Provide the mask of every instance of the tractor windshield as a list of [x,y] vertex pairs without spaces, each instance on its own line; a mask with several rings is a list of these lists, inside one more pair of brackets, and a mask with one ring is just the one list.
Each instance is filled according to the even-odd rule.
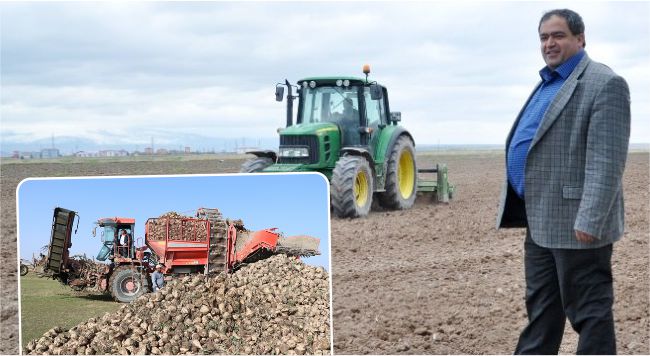
[[307,123],[330,122],[338,124],[353,125],[359,125],[358,87],[321,86],[314,88],[304,87],[301,92],[302,109],[298,118],[298,123]]
[[117,234],[116,233],[116,229],[115,225],[105,225],[104,228],[103,234],[103,238],[105,242],[114,242]]

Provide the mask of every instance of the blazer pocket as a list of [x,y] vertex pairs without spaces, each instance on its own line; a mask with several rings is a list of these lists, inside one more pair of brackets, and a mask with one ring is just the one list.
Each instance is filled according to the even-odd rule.
[[582,187],[563,186],[562,193],[562,197],[565,199],[581,199],[583,191]]

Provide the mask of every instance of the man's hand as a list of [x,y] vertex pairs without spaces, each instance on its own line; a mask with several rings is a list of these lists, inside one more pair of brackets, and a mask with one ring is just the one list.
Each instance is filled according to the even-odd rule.
[[582,231],[576,230],[575,231],[576,238],[579,242],[586,243],[593,243],[596,239],[595,237],[589,234]]

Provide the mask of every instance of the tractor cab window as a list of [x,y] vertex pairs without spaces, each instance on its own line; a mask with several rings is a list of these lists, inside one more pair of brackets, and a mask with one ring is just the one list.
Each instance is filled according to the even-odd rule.
[[115,227],[116,226],[107,225],[105,226],[104,227],[104,232],[103,237],[105,242],[112,242],[116,241],[117,237],[117,231]]
[[336,124],[348,126],[353,125],[358,126],[359,120],[359,106],[357,94],[357,87],[334,87],[324,86],[313,88],[303,88],[301,93],[302,107],[302,111],[299,120],[303,123],[331,122]]
[[383,99],[376,100],[372,100],[369,87],[364,87],[364,98],[365,102],[367,119],[369,127],[377,127],[381,123],[386,121],[386,114]]

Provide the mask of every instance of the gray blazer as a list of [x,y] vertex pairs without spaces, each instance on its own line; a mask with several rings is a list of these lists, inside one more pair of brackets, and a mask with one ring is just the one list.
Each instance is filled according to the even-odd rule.
[[[630,130],[630,105],[629,90],[626,81],[605,65],[595,62],[585,55],[565,82],[547,109],[529,148],[525,170],[525,202],[517,196],[506,178],[501,193],[497,222],[497,227],[528,227],[533,241],[542,247],[578,249],[602,247],[620,239],[624,226],[624,209],[622,185],[622,177],[627,156]],[[577,242],[574,230],[580,230],[597,237],[597,241],[589,244]],[[506,152],[524,110],[525,104],[506,139]]]

